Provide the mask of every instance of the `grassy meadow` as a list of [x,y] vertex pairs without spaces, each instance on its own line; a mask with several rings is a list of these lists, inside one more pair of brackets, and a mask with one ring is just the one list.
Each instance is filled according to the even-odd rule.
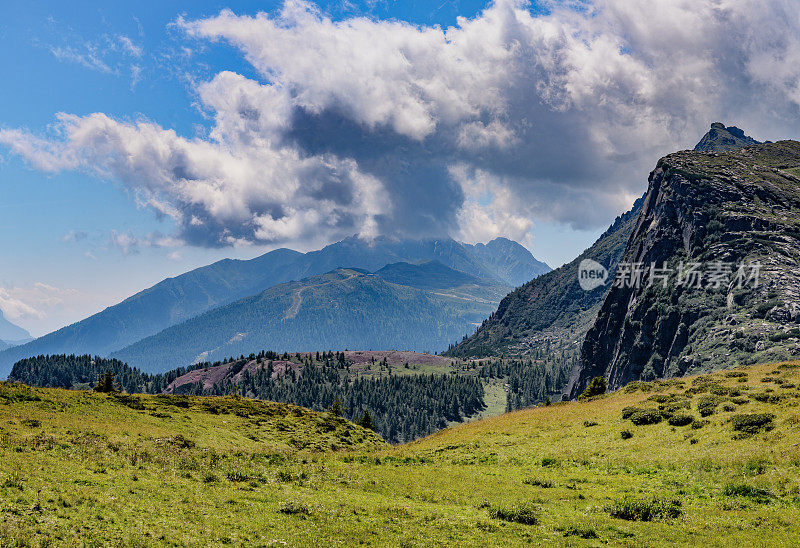
[[234,545],[261,546],[418,546],[611,545],[792,546],[800,541],[800,362],[787,362],[660,382],[634,383],[619,391],[582,402],[544,406],[462,424],[413,443],[391,447],[370,432],[340,418],[291,406],[231,397],[143,396],[111,395],[0,384],[0,546],[83,545],[87,546]]

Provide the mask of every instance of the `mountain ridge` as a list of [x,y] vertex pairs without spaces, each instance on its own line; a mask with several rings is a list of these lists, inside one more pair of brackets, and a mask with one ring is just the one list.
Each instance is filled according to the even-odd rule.
[[[111,356],[147,372],[159,372],[201,361],[214,361],[233,355],[245,355],[267,348],[280,352],[313,351],[331,349],[353,349],[434,351],[484,318],[510,288],[505,285],[460,284],[464,279],[459,275],[450,282],[459,284],[445,288],[440,284],[421,283],[416,287],[401,285],[385,279],[382,275],[351,268],[339,268],[324,274],[276,285],[260,293],[206,312],[114,352]],[[414,270],[423,271],[418,265],[409,265]]]

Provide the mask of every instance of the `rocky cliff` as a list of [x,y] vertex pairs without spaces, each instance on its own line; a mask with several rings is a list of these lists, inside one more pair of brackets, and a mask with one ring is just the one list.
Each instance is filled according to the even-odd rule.
[[564,396],[573,398],[580,394],[593,376],[604,376],[612,389],[634,380],[650,380],[792,357],[800,353],[800,268],[800,142],[784,141],[723,152],[678,152],[661,159],[649,178],[649,188],[640,214],[624,254],[618,274],[623,271],[607,295],[581,347],[581,357],[573,370]]

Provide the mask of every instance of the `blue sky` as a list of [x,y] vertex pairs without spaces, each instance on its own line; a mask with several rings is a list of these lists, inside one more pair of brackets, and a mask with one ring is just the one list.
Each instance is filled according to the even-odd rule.
[[[367,2],[142,1],[122,7],[104,2],[4,2],[0,9],[0,71],[9,76],[0,88],[0,237],[4,260],[0,265],[0,306],[9,318],[38,335],[82,318],[160,280],[224,257],[248,258],[275,247],[316,248],[351,233],[450,236],[473,242],[506,235],[525,243],[538,258],[556,266],[576,256],[645,190],[647,173],[661,154],[694,145],[711,121],[737,122],[758,139],[792,137],[798,128],[795,56],[798,20],[778,1],[769,17],[741,4],[741,28],[704,1],[690,9],[662,2],[654,10],[615,0],[578,12],[554,3],[547,10],[516,0],[436,2],[374,0]],[[787,38],[768,44],[731,45],[716,37],[757,31],[761,26]],[[660,33],[687,34],[674,44],[659,43],[650,11],[659,12]],[[704,55],[715,48],[743,62],[715,64]],[[728,94],[714,92],[719,84],[739,91]],[[786,47],[783,57],[769,48]]]

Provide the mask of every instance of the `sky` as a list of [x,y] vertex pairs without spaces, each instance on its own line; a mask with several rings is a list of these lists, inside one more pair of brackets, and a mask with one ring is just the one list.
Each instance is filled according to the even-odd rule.
[[451,237],[472,243],[503,236],[522,242],[537,257],[555,267],[574,258],[647,189],[647,175],[661,155],[693,146],[714,120],[737,125],[758,140],[796,138],[800,129],[800,14],[791,0],[770,0],[761,4],[741,0],[546,2],[399,1],[141,1],[122,7],[105,2],[11,1],[0,6],[0,177],[0,307],[8,318],[37,336],[80,319],[157,282],[224,257],[249,258],[280,246],[309,251],[348,236]]

